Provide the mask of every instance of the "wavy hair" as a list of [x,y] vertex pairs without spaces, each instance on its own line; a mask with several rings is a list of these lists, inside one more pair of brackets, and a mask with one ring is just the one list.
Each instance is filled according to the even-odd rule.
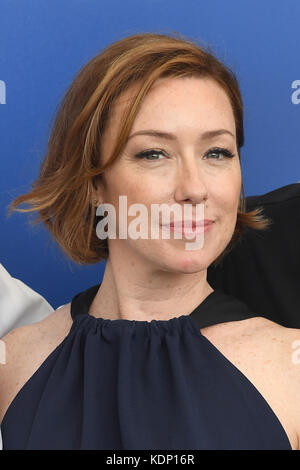
[[[37,179],[32,183],[30,191],[19,196],[10,203],[9,216],[13,211],[24,212],[34,212],[36,217],[31,223],[35,224],[43,222],[61,248],[77,264],[92,264],[109,258],[108,240],[100,240],[97,236],[95,228],[98,221],[92,199],[96,181],[108,166],[112,165],[122,152],[141,103],[154,82],[159,78],[192,76],[207,77],[213,79],[223,88],[230,100],[235,119],[238,156],[244,143],[243,114],[243,104],[236,75],[216,57],[209,46],[201,46],[177,33],[169,34],[144,33],[129,36],[111,44],[93,58],[78,72],[64,96],[56,113],[47,148]],[[101,161],[100,145],[102,136],[106,128],[111,111],[118,97],[133,85],[137,85],[137,91],[131,99],[112,153],[105,165]],[[247,227],[259,230],[266,229],[272,221],[264,216],[262,206],[247,213],[244,187],[242,182],[240,198],[235,229],[228,245],[213,263],[216,266],[238,241]],[[30,206],[22,209],[17,207],[24,202]]]

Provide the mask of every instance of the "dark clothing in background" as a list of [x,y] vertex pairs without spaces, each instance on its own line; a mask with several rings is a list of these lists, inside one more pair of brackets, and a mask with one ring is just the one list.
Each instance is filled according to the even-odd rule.
[[208,269],[207,280],[213,289],[220,288],[226,293],[234,296],[245,303],[261,316],[287,327],[300,328],[300,183],[295,183],[280,188],[260,196],[251,196],[247,198],[247,212],[258,206],[263,206],[265,215],[273,220],[273,224],[266,230],[259,230],[247,229],[235,248],[225,256],[220,265],[215,268],[211,266]]

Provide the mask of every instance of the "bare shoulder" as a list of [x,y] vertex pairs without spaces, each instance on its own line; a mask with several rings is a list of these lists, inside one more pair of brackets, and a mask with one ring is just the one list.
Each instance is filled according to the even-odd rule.
[[286,327],[265,318],[257,317],[250,322],[250,334],[254,342],[257,342],[266,355],[267,350],[269,352],[269,356],[274,359],[279,366],[284,368],[289,374],[290,370],[293,373],[291,378],[297,378],[300,372],[300,367],[296,368],[294,367],[300,363],[300,329]]
[[300,438],[300,403],[299,399],[300,385],[300,330],[283,326],[263,317],[258,316],[246,320],[224,323],[200,330],[221,352],[224,356],[240,370],[252,383],[266,400],[281,422],[294,449],[299,448]]
[[222,347],[227,354],[238,363],[248,364],[249,368],[252,364],[257,370],[259,363],[264,371],[269,370],[274,373],[280,373],[277,380],[281,377],[289,381],[290,388],[299,381],[300,367],[300,329],[288,328],[263,317],[254,317],[249,319],[233,322],[224,323],[220,325],[215,325],[220,329],[211,330],[207,329],[207,337],[214,342]]
[[300,338],[300,329],[288,328],[283,326],[264,317],[257,316],[249,319],[219,324],[200,330],[212,338],[223,340],[225,343],[234,341],[235,345],[239,343],[244,344],[251,342],[254,344],[259,344],[262,348],[267,347],[270,351],[275,352],[282,348],[291,351],[292,345],[290,342]]
[[68,334],[72,325],[72,319],[70,315],[70,303],[59,308],[40,321],[35,323],[22,326],[11,331],[1,338],[4,344],[5,356],[4,364],[0,364],[1,385],[0,392],[0,424],[9,405],[19,391],[50,354],[63,340]]
[[259,337],[261,345],[264,340],[266,346],[269,350],[270,371],[276,378],[276,382],[280,384],[282,391],[283,389],[282,399],[286,401],[285,407],[291,418],[295,431],[295,435],[297,438],[297,443],[294,448],[300,450],[300,402],[299,398],[300,394],[300,329],[296,328],[290,328],[279,325],[266,319],[265,326],[261,328]]
[[70,303],[59,308],[40,321],[19,327],[12,330],[0,339],[6,344],[6,361],[5,365],[9,365],[12,360],[15,359],[19,352],[23,350],[23,354],[27,352],[23,349],[28,345],[32,346],[26,351],[40,351],[44,344],[46,349],[67,334],[72,324],[72,320],[70,316]]

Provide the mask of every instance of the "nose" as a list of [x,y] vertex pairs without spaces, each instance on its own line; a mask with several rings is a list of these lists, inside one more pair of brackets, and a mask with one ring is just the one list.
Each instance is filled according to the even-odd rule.
[[207,182],[203,173],[203,170],[200,168],[195,159],[191,158],[184,161],[182,165],[178,170],[175,193],[175,199],[177,203],[183,202],[187,202],[195,204],[200,203],[207,199],[208,195],[208,191]]

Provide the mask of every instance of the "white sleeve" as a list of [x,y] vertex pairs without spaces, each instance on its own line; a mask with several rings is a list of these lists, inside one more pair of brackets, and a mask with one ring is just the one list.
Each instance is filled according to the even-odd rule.
[[12,277],[0,262],[0,337],[4,335],[11,330],[23,325],[33,323],[41,320],[48,316],[54,310],[44,297],[43,297],[20,280]]
[[[18,279],[12,277],[0,262],[0,338],[6,334],[11,330],[23,325],[33,323],[41,320],[48,316],[54,310],[50,304],[39,294]],[[0,450],[2,450],[2,441],[1,430],[0,433]]]

